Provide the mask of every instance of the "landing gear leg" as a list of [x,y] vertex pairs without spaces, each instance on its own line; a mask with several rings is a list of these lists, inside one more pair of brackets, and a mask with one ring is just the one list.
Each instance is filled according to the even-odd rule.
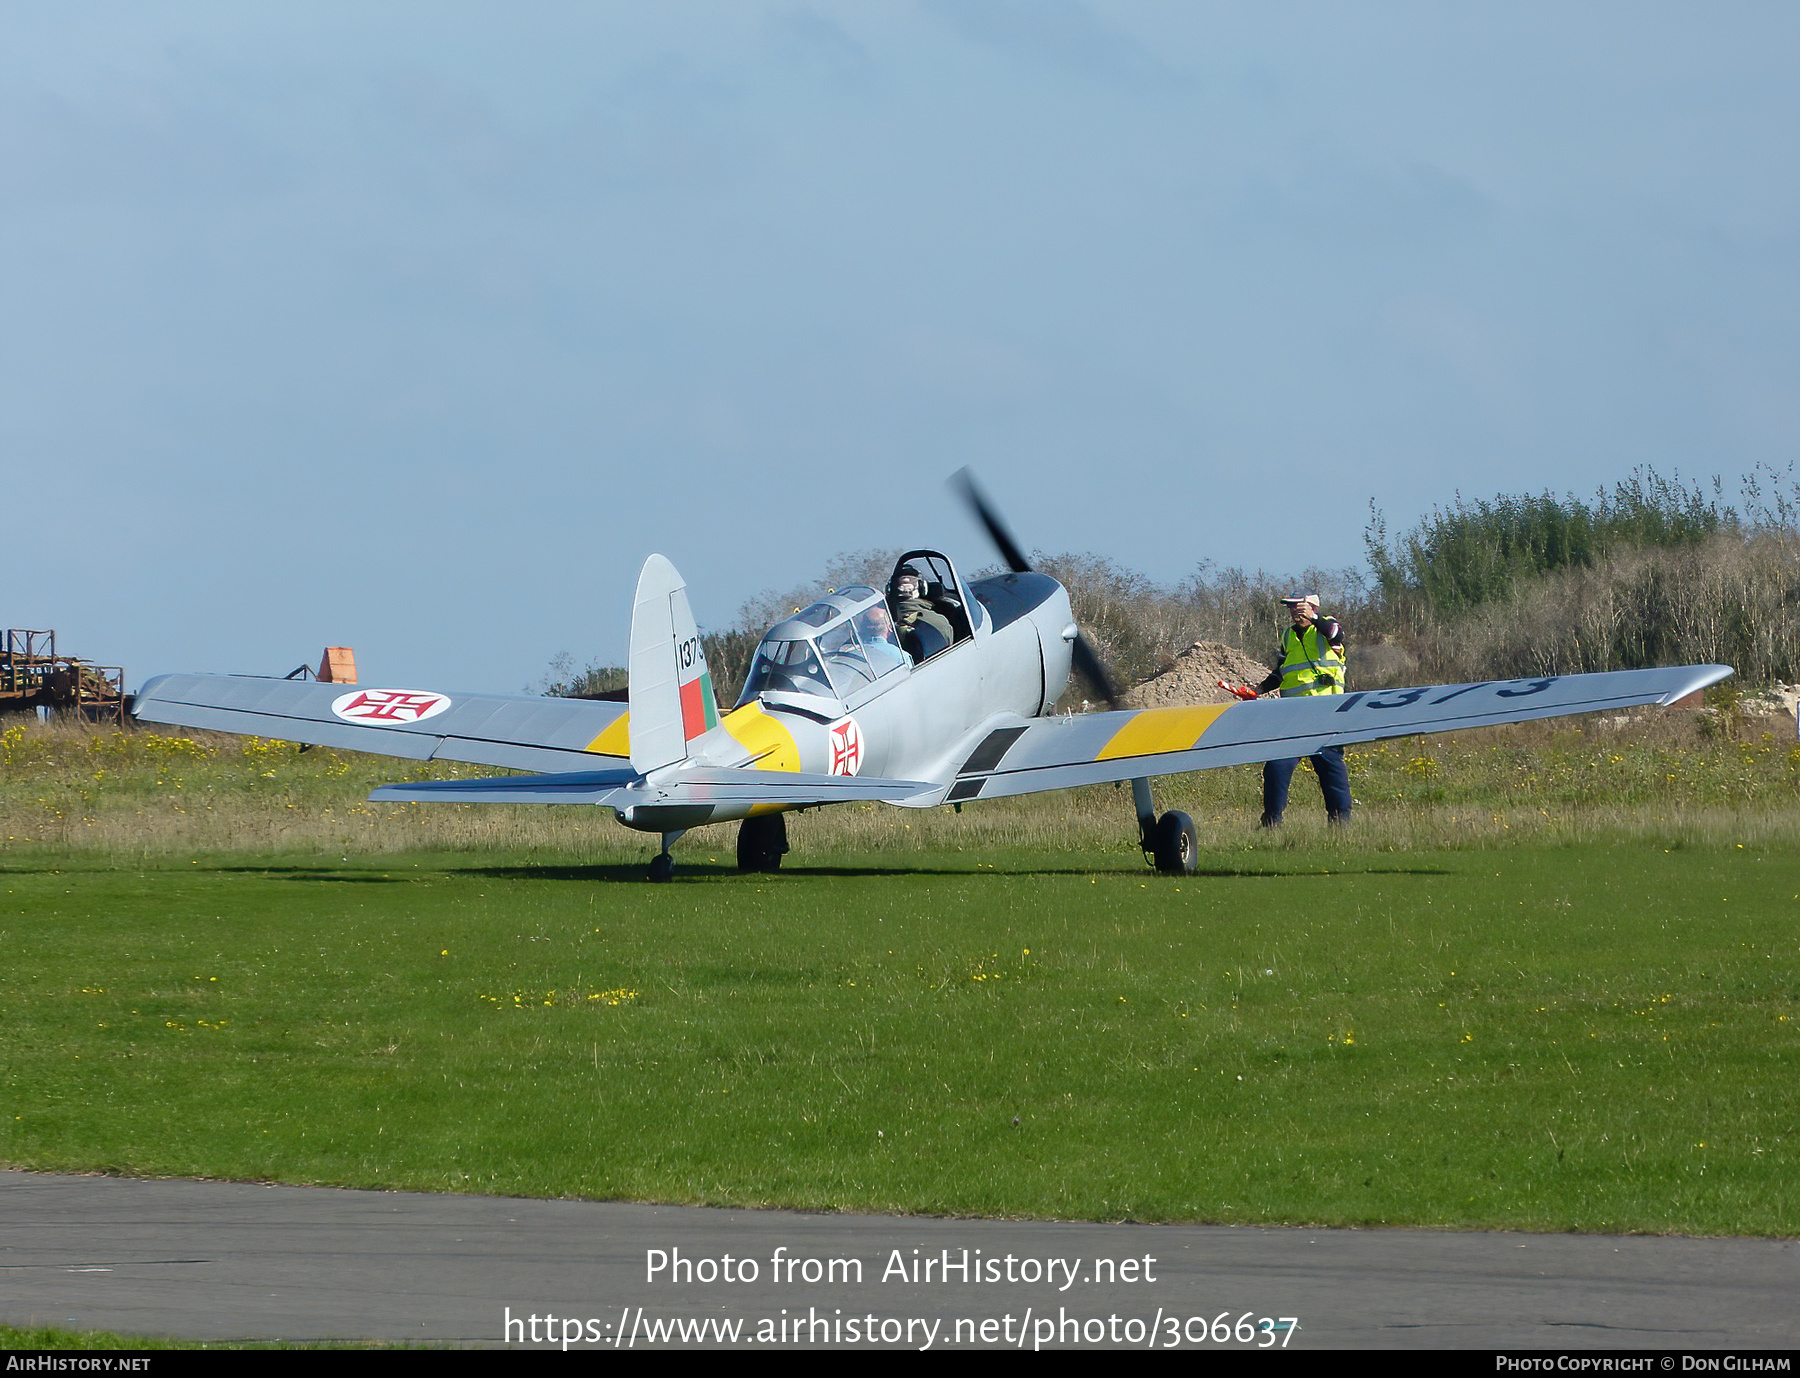
[[662,851],[652,859],[648,870],[647,879],[652,882],[668,882],[673,878],[674,864],[670,849],[679,838],[683,836],[686,829],[662,833]]
[[745,818],[740,825],[737,841],[737,865],[740,872],[757,873],[770,873],[780,870],[782,856],[789,850],[784,814],[776,813]]
[[1191,875],[1197,868],[1198,852],[1196,831],[1190,816],[1174,810],[1157,817],[1148,779],[1141,778],[1132,780],[1133,798],[1139,824],[1141,849],[1152,858],[1159,873],[1167,875]]
[[1139,828],[1141,849],[1147,853],[1153,853],[1157,818],[1149,781],[1146,777],[1131,780],[1133,800]]

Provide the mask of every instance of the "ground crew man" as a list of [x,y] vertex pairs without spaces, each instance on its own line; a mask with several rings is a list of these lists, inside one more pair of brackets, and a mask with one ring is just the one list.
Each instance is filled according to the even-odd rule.
[[[1291,625],[1283,634],[1277,667],[1255,688],[1260,695],[1278,689],[1283,698],[1345,693],[1346,663],[1342,630],[1335,618],[1321,616],[1319,595],[1297,593],[1281,600],[1290,611]],[[1310,758],[1324,797],[1329,823],[1347,823],[1353,805],[1342,747],[1326,747]],[[1264,763],[1264,806],[1261,822],[1264,827],[1279,826],[1285,811],[1292,776],[1299,764],[1299,757]]]

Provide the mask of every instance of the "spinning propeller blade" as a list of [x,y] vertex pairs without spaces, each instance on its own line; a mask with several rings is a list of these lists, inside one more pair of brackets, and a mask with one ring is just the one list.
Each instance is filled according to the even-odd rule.
[[[963,468],[951,477],[950,483],[967,504],[993,541],[1001,557],[1012,571],[1018,573],[1030,572],[1032,567],[996,510],[977,486],[969,469]],[[1084,634],[1078,630],[1072,650],[1074,666],[1101,694],[1112,709],[1122,708],[1122,698],[1103,662]]]
[[1123,700],[1103,663],[1088,641],[1084,633],[1078,632],[1073,648],[1073,659],[1075,666],[1102,694],[1111,709],[1123,708]]
[[998,514],[987,501],[975,483],[970,470],[965,467],[952,476],[950,483],[970,507],[993,541],[1002,558],[1014,573],[1030,572],[1031,566]]

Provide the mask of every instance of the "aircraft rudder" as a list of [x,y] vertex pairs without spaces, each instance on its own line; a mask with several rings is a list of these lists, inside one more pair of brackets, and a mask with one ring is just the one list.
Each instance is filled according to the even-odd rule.
[[631,714],[631,757],[634,768],[643,772],[687,758],[688,744],[718,725],[720,715],[707,661],[681,576],[666,556],[651,554],[640,572],[633,612],[628,691]]

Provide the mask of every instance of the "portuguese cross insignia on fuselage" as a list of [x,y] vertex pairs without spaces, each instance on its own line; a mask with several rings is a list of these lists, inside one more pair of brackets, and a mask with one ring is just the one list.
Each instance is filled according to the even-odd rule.
[[830,755],[829,762],[829,774],[852,776],[857,774],[860,767],[862,755],[862,740],[860,730],[854,718],[848,716],[830,725],[828,733]]

